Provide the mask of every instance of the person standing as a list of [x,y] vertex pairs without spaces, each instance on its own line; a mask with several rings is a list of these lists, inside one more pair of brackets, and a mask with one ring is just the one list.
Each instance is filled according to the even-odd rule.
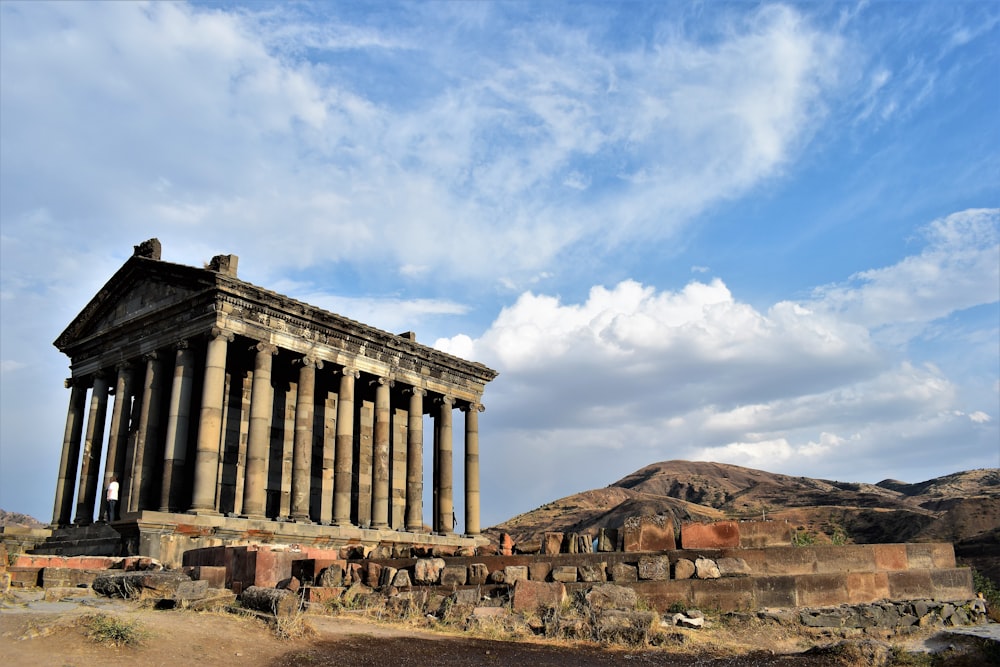
[[107,501],[106,519],[109,524],[116,518],[116,508],[119,496],[119,483],[116,476],[112,476],[111,480],[108,486],[106,495]]

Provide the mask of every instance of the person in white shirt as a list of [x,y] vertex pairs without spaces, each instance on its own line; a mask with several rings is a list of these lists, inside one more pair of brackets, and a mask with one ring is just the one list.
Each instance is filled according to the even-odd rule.
[[107,500],[106,519],[108,523],[112,522],[116,517],[116,510],[119,494],[119,483],[116,476],[112,476],[111,480],[108,486],[106,496]]

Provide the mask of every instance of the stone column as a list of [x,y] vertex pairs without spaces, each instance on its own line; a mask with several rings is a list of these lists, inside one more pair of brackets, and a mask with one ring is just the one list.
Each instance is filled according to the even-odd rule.
[[187,341],[182,341],[176,345],[175,361],[168,413],[164,454],[164,464],[160,503],[160,512],[179,511],[182,502],[181,493],[184,483],[190,419],[190,413],[195,367],[194,351],[189,348]]
[[315,386],[316,370],[323,367],[322,361],[309,356],[304,356],[298,361],[300,365],[296,398],[292,478],[291,483],[291,519],[298,522],[309,522],[312,463],[312,454],[314,434]]
[[75,523],[81,525],[88,525],[93,523],[105,426],[108,394],[108,382],[104,372],[98,372],[94,378],[86,433],[80,468],[80,488],[77,505]]
[[338,395],[335,452],[333,523],[345,527],[350,525],[352,472],[354,413],[354,399],[355,379],[359,377],[359,372],[349,367],[344,367],[342,373]]
[[438,421],[436,429],[438,434],[436,469],[437,473],[438,512],[436,530],[441,533],[448,534],[453,532],[454,524],[453,477],[452,409],[455,401],[452,397],[444,396],[438,400]]
[[273,412],[273,388],[271,384],[271,370],[273,357],[277,352],[277,346],[262,342],[253,347],[256,351],[252,384],[243,507],[243,513],[248,518],[264,518],[266,507],[267,466],[270,441],[271,420]]
[[380,377],[375,380],[376,388],[375,404],[373,485],[372,528],[377,529],[383,529],[388,528],[389,512],[389,456],[390,434],[390,391],[392,383],[388,378]]
[[[122,472],[127,450],[130,421],[132,385],[132,365],[125,361],[116,367],[117,375],[114,391],[115,400],[113,406],[106,458],[104,479],[101,488],[99,517],[105,517],[107,508],[106,490],[112,477],[117,477],[121,487],[122,482]],[[120,492],[119,501],[122,497]]]
[[135,512],[156,507],[150,497],[154,473],[159,464],[157,453],[160,429],[163,380],[162,363],[156,352],[145,355],[146,367],[138,429],[132,469],[128,511]]
[[465,414],[465,506],[466,536],[480,535],[480,484],[479,451],[478,414],[485,409],[481,404],[470,403],[462,407]]
[[64,433],[64,437],[57,481],[52,522],[53,526],[64,526],[70,524],[76,483],[76,474],[82,436],[87,393],[87,388],[78,379],[70,378],[65,381],[65,385],[71,392]]
[[407,443],[406,502],[406,530],[412,532],[421,532],[423,528],[422,499],[423,487],[423,398],[426,393],[423,389],[414,387],[409,390],[409,401]]
[[219,464],[219,454],[221,438],[223,404],[225,389],[226,361],[228,345],[234,338],[233,334],[213,327],[207,350],[199,424],[191,512],[196,513],[217,513],[216,502],[216,486]]

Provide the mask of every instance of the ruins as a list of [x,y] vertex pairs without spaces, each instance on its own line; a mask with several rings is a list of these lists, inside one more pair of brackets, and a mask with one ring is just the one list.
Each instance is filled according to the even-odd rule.
[[[480,535],[479,450],[478,421],[485,386],[498,374],[493,370],[417,343],[413,333],[391,334],[238,279],[236,255],[219,255],[202,269],[163,261],[158,239],[143,242],[53,344],[71,359],[70,395],[52,519],[53,540],[82,540],[88,526],[100,525],[107,512],[105,490],[114,475],[120,483],[118,514],[109,524],[123,537],[121,552],[170,559],[192,546],[263,542],[335,547],[347,543],[414,542],[470,546],[486,542]],[[464,532],[455,533],[453,411],[464,413]],[[433,422],[432,523],[428,532],[424,523],[424,415]]]

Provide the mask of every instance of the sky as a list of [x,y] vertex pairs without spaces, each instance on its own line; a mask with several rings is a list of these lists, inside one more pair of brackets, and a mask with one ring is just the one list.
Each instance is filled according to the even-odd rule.
[[415,330],[418,341],[490,366],[500,374],[486,389],[480,425],[483,527],[580,491],[607,486],[647,464],[674,459],[718,461],[788,474],[855,482],[920,481],[967,469],[1000,466],[1000,8],[997,2],[356,2],[3,2],[0,17],[0,507],[50,520],[68,399],[68,360],[51,344],[142,241],[157,236],[166,261],[199,266],[217,254],[237,254],[242,279],[392,332]]

